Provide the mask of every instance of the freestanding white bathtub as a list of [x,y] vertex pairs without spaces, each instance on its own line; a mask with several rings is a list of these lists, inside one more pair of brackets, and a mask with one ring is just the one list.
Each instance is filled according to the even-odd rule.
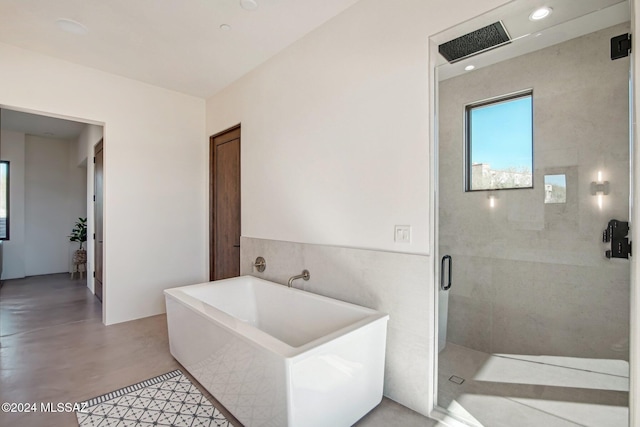
[[235,278],[165,290],[171,354],[218,400],[246,427],[273,426],[350,426],[377,405],[382,398],[386,336],[387,315],[373,310],[273,283],[250,276]]

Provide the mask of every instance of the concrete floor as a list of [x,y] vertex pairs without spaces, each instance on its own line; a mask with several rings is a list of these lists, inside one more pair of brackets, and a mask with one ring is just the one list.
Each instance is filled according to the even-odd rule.
[[[188,376],[188,372],[170,356],[165,314],[105,327],[101,321],[101,304],[86,287],[85,280],[70,280],[68,274],[56,274],[7,281],[0,291],[0,402],[20,403],[79,402],[179,368]],[[439,424],[385,398],[382,403],[357,423],[358,427],[372,427],[393,425],[431,427]],[[10,414],[0,412],[0,426],[40,427],[77,427],[75,413],[34,413]],[[242,425],[191,377],[192,381],[236,427]]]
[[[475,424],[490,427],[539,427],[573,427],[577,426],[598,427],[628,427],[629,363],[623,360],[591,359],[568,357],[519,355],[513,354],[488,354],[447,342],[446,348],[439,354],[439,374],[438,403],[452,413]],[[448,379],[453,375],[465,380],[462,384],[456,384]]]

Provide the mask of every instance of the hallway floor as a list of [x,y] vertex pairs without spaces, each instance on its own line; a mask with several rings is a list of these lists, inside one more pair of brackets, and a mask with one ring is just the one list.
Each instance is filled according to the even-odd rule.
[[[175,361],[169,352],[165,314],[105,327],[101,321],[101,304],[86,287],[85,280],[70,280],[68,273],[7,280],[0,290],[0,402],[24,403],[29,402],[79,402],[179,368],[188,376],[188,372]],[[382,403],[357,423],[358,427],[372,427],[393,425],[430,427],[438,424],[384,397]],[[9,414],[0,412],[0,425],[28,427],[77,427],[75,413],[39,413]],[[234,425],[241,426],[215,399],[210,399]],[[199,387],[204,394],[212,398],[203,388]],[[197,382],[190,377],[193,383],[199,386]]]
[[[439,404],[461,417],[486,427],[511,427],[516,425],[520,427],[573,427],[578,426],[601,427],[626,427],[628,423],[629,362],[621,360],[587,359],[581,358],[503,354],[489,354],[464,347],[448,342],[445,348],[439,355]],[[465,380],[461,384],[456,384],[452,375]]]

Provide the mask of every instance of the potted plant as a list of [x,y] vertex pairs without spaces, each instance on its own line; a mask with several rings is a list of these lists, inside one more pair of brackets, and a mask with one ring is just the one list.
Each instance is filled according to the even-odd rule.
[[[75,272],[79,272],[81,277],[85,270],[87,258],[86,251],[83,247],[84,242],[87,240],[87,218],[78,218],[78,221],[76,222],[71,234],[68,236],[71,242],[79,242],[79,249],[75,251],[72,259],[73,265],[72,277]],[[80,266],[84,266],[81,270]]]
[[78,218],[78,221],[76,222],[71,234],[69,237],[71,242],[79,242],[80,244],[79,250],[83,250],[83,244],[87,239],[87,218]]

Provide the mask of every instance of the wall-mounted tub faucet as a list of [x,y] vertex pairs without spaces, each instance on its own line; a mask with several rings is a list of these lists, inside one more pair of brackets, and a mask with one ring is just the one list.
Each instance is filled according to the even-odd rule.
[[306,282],[307,281],[310,279],[310,275],[309,271],[305,269],[306,270],[303,270],[302,274],[293,276],[288,280],[288,287],[292,287],[293,285],[293,281],[303,278]]

